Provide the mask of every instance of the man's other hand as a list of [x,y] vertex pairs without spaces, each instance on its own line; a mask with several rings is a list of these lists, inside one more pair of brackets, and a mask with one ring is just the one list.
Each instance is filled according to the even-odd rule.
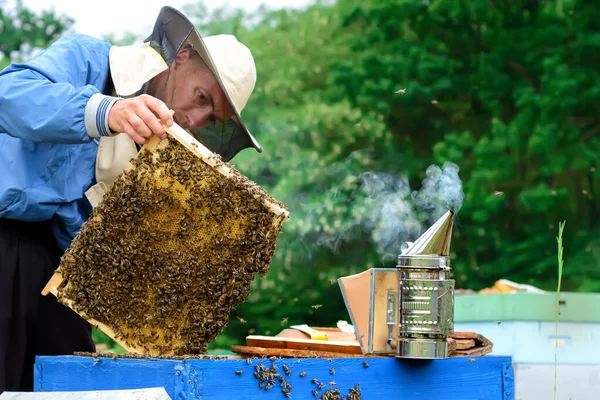
[[160,136],[161,140],[166,138],[166,132],[162,124],[170,127],[173,123],[172,116],[166,105],[160,100],[149,95],[144,94],[130,99],[123,99],[115,102],[110,111],[108,121],[110,129],[114,132],[125,133],[137,143],[141,144],[145,144],[152,135]]

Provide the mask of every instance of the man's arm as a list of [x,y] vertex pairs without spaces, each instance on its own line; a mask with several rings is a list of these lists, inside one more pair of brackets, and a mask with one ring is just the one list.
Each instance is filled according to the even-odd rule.
[[12,136],[36,142],[81,143],[89,142],[93,138],[104,134],[108,135],[108,112],[117,98],[102,95],[97,87],[102,87],[106,81],[109,69],[108,57],[110,46],[108,42],[81,35],[69,35],[60,39],[29,62],[22,64],[13,64],[0,73],[0,133],[7,133]]

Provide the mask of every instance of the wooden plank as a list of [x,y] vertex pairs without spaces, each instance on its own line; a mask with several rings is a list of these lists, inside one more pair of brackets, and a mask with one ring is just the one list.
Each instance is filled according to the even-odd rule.
[[41,293],[41,294],[45,296],[49,293],[53,294],[55,296],[57,295],[58,289],[62,284],[64,280],[64,279],[61,273],[57,271],[53,274],[51,278],[43,289]]
[[457,339],[459,340],[455,340],[456,344],[456,349],[459,350],[471,349],[471,348],[475,347],[476,343],[474,339]]
[[293,399],[313,399],[312,390],[318,390],[318,386],[310,381],[314,379],[324,383],[323,389],[317,392],[321,397],[327,389],[339,388],[342,396],[347,396],[349,389],[360,385],[360,393],[363,399],[380,398],[421,399],[425,392],[427,400],[509,400],[513,389],[510,385],[513,376],[511,358],[494,356],[468,358],[462,357],[427,361],[403,360],[387,357],[362,357],[325,359],[321,358],[304,358],[232,360],[174,360],[74,357],[59,357],[44,356],[36,358],[35,373],[35,391],[74,391],[132,389],[147,387],[163,387],[173,399],[185,398],[218,400],[242,398],[246,400],[285,399],[280,386],[276,385],[267,392],[259,388],[259,380],[254,376],[255,366],[260,363],[269,368],[276,364],[280,373],[284,371],[283,363],[291,371],[289,375],[282,375],[292,388],[290,393]]
[[492,347],[490,344],[489,346],[479,347],[463,350],[457,350],[453,353],[452,357],[465,356],[483,356],[492,352]]
[[[273,356],[280,357],[307,358],[316,358],[314,357],[329,358],[368,357],[394,357],[394,354],[352,354],[324,351],[304,350],[281,348],[270,348],[251,346],[237,346],[233,345],[230,350],[236,353],[247,356],[269,357]],[[449,344],[449,357],[483,356],[492,352],[491,346],[461,350],[456,350],[456,341],[452,340]]]
[[447,339],[448,345],[448,355],[450,356],[456,349],[456,347],[457,345],[455,340],[451,338],[449,338]]
[[231,350],[236,353],[248,356],[269,357],[273,356],[283,358],[283,357],[294,358],[336,358],[359,357],[381,357],[378,355],[368,355],[343,353],[324,351],[306,350],[269,348],[250,346],[231,346]]
[[277,337],[254,335],[246,336],[246,344],[249,346],[270,348],[323,351],[344,353],[353,354],[362,354],[362,350],[357,342],[354,343],[341,341],[323,340],[316,340],[296,338]]
[[[363,354],[355,335],[341,332],[336,328],[314,328],[328,333],[330,340],[325,341],[308,339],[306,334],[292,329],[285,329],[274,337],[252,335],[247,337],[247,346],[235,346],[239,349],[245,348],[250,354],[263,355],[273,355],[284,354],[291,357],[304,357],[303,352],[295,355],[294,351],[306,351],[310,354],[322,352],[333,353],[341,353],[353,355]],[[448,339],[448,356],[482,355],[489,354],[492,350],[492,343],[481,334],[474,332],[453,332]],[[393,355],[394,351],[380,354]],[[250,352],[250,348],[258,349]],[[295,350],[287,352],[281,350]]]

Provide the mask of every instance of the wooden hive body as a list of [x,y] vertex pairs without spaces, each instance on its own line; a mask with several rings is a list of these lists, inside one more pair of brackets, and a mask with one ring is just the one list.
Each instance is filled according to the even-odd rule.
[[262,189],[212,153],[179,127],[173,126],[166,141],[153,140],[145,146],[111,188],[66,252],[57,271],[43,291],[53,293],[57,298],[106,333],[131,352],[154,356],[171,356],[206,353],[208,343],[216,338],[227,322],[230,310],[246,299],[250,285],[256,274],[265,275],[275,250],[275,241],[288,214],[287,209]]

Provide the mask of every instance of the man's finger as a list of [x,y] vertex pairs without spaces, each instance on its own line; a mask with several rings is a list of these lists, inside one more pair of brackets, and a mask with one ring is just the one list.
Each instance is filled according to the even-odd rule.
[[148,139],[153,133],[147,125],[144,120],[137,115],[131,113],[128,117],[128,122],[139,135]]
[[153,113],[148,109],[143,109],[138,112],[138,115],[149,128],[154,135],[160,136],[166,132],[163,126]]
[[146,143],[146,138],[142,137],[131,124],[125,121],[123,124],[124,132],[133,140],[137,143],[142,145]]
[[158,116],[162,123],[168,126],[172,126],[173,122],[172,116],[168,108],[165,103],[158,99],[148,95],[146,103],[150,109],[152,111]]

